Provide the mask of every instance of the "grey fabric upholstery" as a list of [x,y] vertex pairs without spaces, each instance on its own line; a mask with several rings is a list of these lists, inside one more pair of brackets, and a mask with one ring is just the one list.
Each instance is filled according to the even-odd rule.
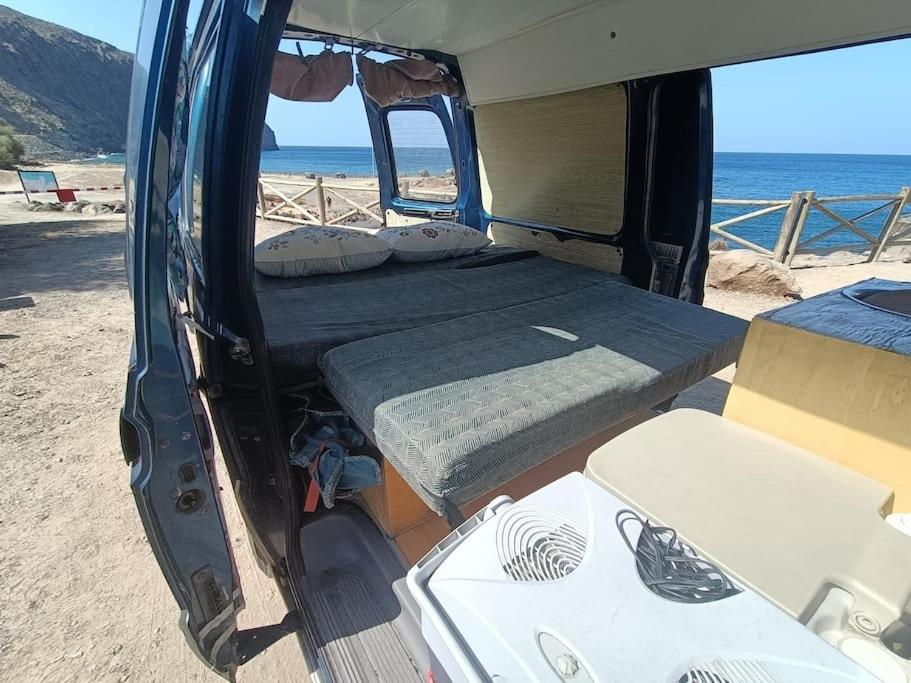
[[326,352],[320,362],[329,388],[357,424],[370,435],[385,457],[431,507],[445,514],[641,409],[647,409],[736,360],[746,329],[746,321],[619,283],[602,281],[532,302],[345,344]]
[[624,279],[617,275],[592,270],[542,257],[535,257],[480,267],[406,271],[366,280],[343,277],[319,286],[260,292],[258,298],[276,378],[284,387],[317,377],[316,361],[321,354],[336,346],[355,340],[444,321],[478,312],[498,309],[577,289],[598,282]]
[[911,315],[902,311],[911,299],[911,283],[872,278],[841,289],[829,291],[801,302],[763,313],[759,316],[773,322],[803,329],[814,333],[905,355],[911,355]]

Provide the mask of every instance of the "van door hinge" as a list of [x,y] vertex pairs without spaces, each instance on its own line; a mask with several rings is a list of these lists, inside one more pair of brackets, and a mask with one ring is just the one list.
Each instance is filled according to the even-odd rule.
[[230,354],[232,359],[237,360],[246,365],[252,365],[253,361],[250,344],[248,340],[235,334],[225,326],[218,323],[212,328],[203,325],[195,319],[190,312],[177,313],[177,320],[188,328],[203,335],[214,341],[218,336],[231,342]]

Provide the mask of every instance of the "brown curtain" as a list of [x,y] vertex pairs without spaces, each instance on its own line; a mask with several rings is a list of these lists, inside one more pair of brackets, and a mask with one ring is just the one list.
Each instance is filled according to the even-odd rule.
[[287,100],[313,102],[332,102],[346,86],[353,84],[353,69],[350,52],[334,52],[327,50],[315,55],[302,57],[280,52],[276,54],[273,69],[270,93]]
[[367,96],[382,107],[389,106],[403,100],[427,97],[438,94],[454,97],[459,95],[458,82],[449,74],[443,72],[433,61],[404,59],[380,63],[361,55],[357,55],[357,64]]

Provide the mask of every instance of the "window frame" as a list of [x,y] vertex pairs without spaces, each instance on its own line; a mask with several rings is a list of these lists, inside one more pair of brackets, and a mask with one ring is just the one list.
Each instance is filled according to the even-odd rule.
[[[428,104],[413,103],[398,104],[382,109],[382,118],[386,144],[389,151],[388,155],[394,193],[393,197],[405,202],[416,202],[446,207],[456,207],[461,191],[461,185],[459,175],[459,167],[458,148],[454,123],[451,121],[448,129],[437,110]],[[450,202],[420,197],[403,197],[400,192],[395,148],[392,137],[392,131],[389,119],[389,114],[400,111],[426,111],[436,117],[447,140],[452,166],[456,181],[456,194]]]

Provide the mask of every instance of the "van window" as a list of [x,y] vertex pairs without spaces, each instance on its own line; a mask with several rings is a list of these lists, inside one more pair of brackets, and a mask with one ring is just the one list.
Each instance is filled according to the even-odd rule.
[[602,235],[614,235],[620,231],[623,217],[625,184],[627,96],[622,85],[611,85],[549,96],[477,106],[475,116],[483,206],[494,217],[507,218]]
[[181,228],[189,238],[190,256],[199,276],[203,277],[201,264],[203,213],[202,205],[204,162],[206,150],[206,139],[211,73],[212,51],[206,57],[192,78],[189,102],[187,149],[182,194]]
[[398,195],[403,198],[437,202],[453,202],[457,195],[456,177],[454,172],[455,164],[442,121],[436,113],[427,109],[392,109],[387,116]]

